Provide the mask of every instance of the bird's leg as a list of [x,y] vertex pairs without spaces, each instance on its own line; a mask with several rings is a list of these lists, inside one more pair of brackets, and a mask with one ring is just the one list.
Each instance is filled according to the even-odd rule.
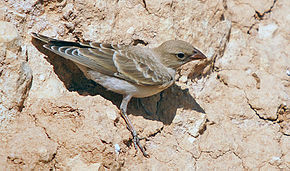
[[149,156],[145,151],[141,144],[140,143],[140,139],[137,134],[137,133],[132,124],[130,120],[127,115],[127,106],[129,102],[132,97],[132,95],[124,95],[120,106],[121,114],[122,117],[125,121],[128,129],[131,133],[133,137],[133,141],[135,149],[138,150],[137,148],[139,147],[139,148],[145,157],[149,157]]
[[161,102],[163,98],[163,93],[165,91],[163,91],[161,92],[160,93],[160,98],[157,103],[156,106],[156,115],[159,116],[159,108],[161,104]]
[[[137,101],[138,105],[139,103],[143,109],[147,115],[153,116],[151,115],[153,115],[152,112],[149,111],[144,104],[143,105],[142,99],[138,98]],[[156,113],[155,113],[158,117],[159,111],[159,107],[160,109],[161,102],[163,98],[163,93],[165,91],[163,91],[161,92],[160,93],[160,98],[157,102],[156,107]]]
[[148,110],[144,104],[143,105],[142,99],[139,98],[137,99],[138,105],[139,103],[147,115],[152,116],[153,114]]

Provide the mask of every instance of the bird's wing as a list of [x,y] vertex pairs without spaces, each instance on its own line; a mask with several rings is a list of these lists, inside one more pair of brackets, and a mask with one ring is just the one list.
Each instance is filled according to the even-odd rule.
[[[139,52],[138,52],[130,50],[121,50],[117,53],[115,53],[113,58],[115,66],[117,67],[118,72],[118,76],[123,78],[127,80],[132,80],[138,84],[143,85],[160,85],[165,87],[169,85],[173,80],[174,79],[173,77],[163,65],[150,56],[151,54],[148,49],[141,49],[140,47]],[[147,54],[146,50],[148,50]],[[143,50],[143,53],[139,53],[142,52]]]
[[171,75],[167,72],[165,68],[161,68],[154,64],[152,58],[141,57],[135,54],[128,51],[128,46],[120,45],[116,45],[97,43],[90,42],[86,43],[80,43],[65,41],[54,39],[41,35],[32,32],[32,36],[46,43],[44,47],[57,54],[65,58],[89,68],[98,72],[111,76],[117,77],[123,79],[127,81],[141,85],[156,85],[167,86],[173,79]]

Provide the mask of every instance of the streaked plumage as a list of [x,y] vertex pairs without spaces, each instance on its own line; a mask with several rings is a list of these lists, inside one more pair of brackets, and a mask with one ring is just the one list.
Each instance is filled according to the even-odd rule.
[[205,59],[206,57],[198,50],[188,43],[180,40],[174,40],[166,41],[158,47],[152,49],[144,47],[124,45],[117,45],[97,43],[93,42],[87,43],[77,43],[53,39],[36,33],[32,33],[33,37],[42,41],[45,43],[44,47],[57,54],[74,62],[80,68],[87,78],[91,79],[108,89],[120,94],[124,95],[120,108],[121,110],[122,116],[125,120],[127,125],[133,136],[134,140],[135,148],[138,146],[146,157],[147,155],[142,146],[140,145],[138,136],[126,113],[127,105],[132,97],[138,97],[138,98],[151,96],[171,86],[174,82],[176,69],[182,65],[193,60]]

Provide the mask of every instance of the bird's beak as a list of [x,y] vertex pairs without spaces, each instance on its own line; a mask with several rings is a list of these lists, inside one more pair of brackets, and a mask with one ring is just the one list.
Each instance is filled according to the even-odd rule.
[[191,60],[200,60],[208,58],[203,54],[203,53],[198,50],[195,50],[198,52],[196,53],[191,56],[190,57]]

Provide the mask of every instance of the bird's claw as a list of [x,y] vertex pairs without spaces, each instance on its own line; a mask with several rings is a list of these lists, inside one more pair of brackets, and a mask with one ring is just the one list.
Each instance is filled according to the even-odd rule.
[[144,139],[146,138],[139,138],[137,132],[135,130],[131,130],[131,134],[132,132],[134,146],[136,151],[138,151],[138,147],[139,148],[145,157],[149,157],[149,156],[145,151],[145,150],[141,144],[140,145],[140,140]]
[[149,157],[149,156],[145,151],[145,150],[141,144],[140,143],[140,139],[145,139],[143,138],[139,138],[137,134],[133,134],[132,132],[133,137],[133,141],[135,149],[136,149],[136,153],[138,151],[138,147],[139,148],[145,157]]

